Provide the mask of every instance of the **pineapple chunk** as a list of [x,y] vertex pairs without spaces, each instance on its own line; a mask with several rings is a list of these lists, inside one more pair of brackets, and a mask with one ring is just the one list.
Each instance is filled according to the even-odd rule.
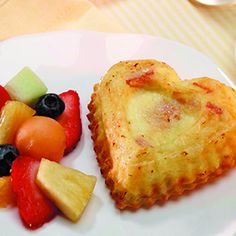
[[23,122],[30,118],[35,114],[35,110],[34,110],[25,104],[21,102],[17,101],[10,101],[5,104],[5,106],[1,109],[0,122],[0,144],[13,144],[14,142],[15,136],[17,131]]
[[15,194],[14,193],[12,189],[11,178],[10,176],[3,176],[5,177],[0,177],[0,208],[4,208],[10,205],[12,206],[16,204]]
[[43,192],[62,212],[67,218],[74,222],[78,220],[83,212],[88,202],[91,197],[96,181],[96,176],[89,176],[77,170],[66,167],[61,165],[57,163],[46,159],[42,159],[40,165],[37,175],[36,180],[37,184]]

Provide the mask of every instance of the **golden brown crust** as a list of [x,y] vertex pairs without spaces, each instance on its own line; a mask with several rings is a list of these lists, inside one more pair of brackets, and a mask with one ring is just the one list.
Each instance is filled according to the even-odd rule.
[[[141,207],[149,207],[157,202],[162,203],[171,198],[175,198],[220,175],[235,165],[236,151],[236,96],[234,90],[218,82],[208,78],[201,78],[182,82],[171,68],[165,64],[151,60],[145,61],[135,61],[123,62],[115,66],[109,71],[100,84],[96,85],[88,107],[90,111],[88,115],[94,146],[101,172],[116,204],[119,209],[137,209]],[[193,113],[194,122],[190,128],[178,137],[185,143],[182,145],[178,139],[173,145],[177,150],[168,151],[173,146],[167,146],[167,154],[160,153],[161,146],[157,148],[156,144],[151,143],[152,139],[147,137],[137,136],[136,127],[130,127],[126,113],[129,113],[127,104],[134,95],[142,96],[142,91],[146,92],[152,90],[167,93],[178,105],[173,107],[168,103],[168,112],[162,111],[161,116],[155,114],[155,119],[158,119],[158,126],[164,119],[174,125],[180,123],[183,118],[182,112],[184,111],[186,116]],[[172,129],[172,126],[161,125],[163,133]],[[144,73],[136,75],[132,71],[139,71],[145,68]],[[151,68],[155,73],[150,72],[146,75],[146,68]],[[121,98],[113,98],[120,95],[120,91],[124,92]],[[180,106],[180,115],[175,109]],[[159,74],[158,81],[156,78],[157,70]],[[215,96],[219,101],[215,103]],[[170,117],[169,111],[173,112]],[[112,84],[115,79],[116,83]]]

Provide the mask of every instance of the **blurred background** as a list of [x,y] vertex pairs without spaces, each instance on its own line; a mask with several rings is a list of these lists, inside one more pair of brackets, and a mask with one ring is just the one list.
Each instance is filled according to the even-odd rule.
[[[146,34],[155,35],[177,41],[186,44],[199,50],[210,57],[215,63],[219,65],[232,80],[236,82],[235,44],[236,38],[236,4],[231,4],[218,7],[196,4],[194,0],[190,1],[186,0],[46,0],[0,0],[0,40],[6,39],[18,35],[40,32],[61,30],[68,29],[84,29],[111,32],[120,32]],[[209,2],[220,1],[231,1],[229,0],[204,0]]]

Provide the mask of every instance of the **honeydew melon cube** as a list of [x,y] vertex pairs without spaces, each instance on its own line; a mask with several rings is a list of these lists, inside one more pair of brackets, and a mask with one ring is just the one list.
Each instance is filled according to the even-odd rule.
[[33,106],[36,101],[43,95],[47,93],[47,88],[43,82],[29,67],[25,67],[19,72],[5,85],[5,89],[6,89],[13,100],[16,100],[24,103],[28,105]]

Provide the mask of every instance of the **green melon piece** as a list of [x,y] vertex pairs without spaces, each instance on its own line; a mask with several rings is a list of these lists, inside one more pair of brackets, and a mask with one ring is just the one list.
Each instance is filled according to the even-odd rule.
[[36,101],[43,95],[47,93],[47,88],[43,82],[41,80],[30,68],[26,67],[19,72],[5,85],[5,89],[6,89],[13,100],[16,100],[24,103],[28,105],[33,106]]

